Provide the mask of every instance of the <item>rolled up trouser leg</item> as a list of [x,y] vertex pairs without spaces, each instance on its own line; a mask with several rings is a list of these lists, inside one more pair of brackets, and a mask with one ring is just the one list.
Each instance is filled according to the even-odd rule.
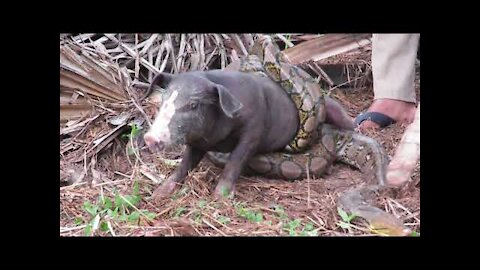
[[416,103],[416,97],[414,84],[415,76],[415,62],[420,34],[373,34],[372,39],[372,63],[374,99],[393,99]]

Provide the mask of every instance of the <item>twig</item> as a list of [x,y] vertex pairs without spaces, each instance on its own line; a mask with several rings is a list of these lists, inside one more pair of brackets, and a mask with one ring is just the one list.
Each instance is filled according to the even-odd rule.
[[127,178],[131,177],[118,171],[115,171],[114,173],[125,177]]
[[61,226],[60,231],[60,233],[62,233],[70,231],[82,229],[86,227],[86,225],[80,225],[80,226],[68,228],[62,228]]
[[141,165],[147,166],[144,161],[140,158],[140,156],[138,152],[139,146],[138,148],[137,140],[134,147],[133,143],[133,139],[130,137],[131,140],[130,140],[133,150],[134,153],[137,159],[138,160],[143,164]]
[[202,219],[203,222],[212,228],[216,231],[220,233],[221,235],[226,236],[227,236],[227,235],[217,228],[204,219]]
[[155,41],[158,38],[159,34],[152,34],[149,39],[148,39],[145,41],[146,43],[142,50],[140,51],[140,55],[144,55]]
[[165,49],[165,42],[162,42],[159,47],[159,48],[156,60],[154,65],[156,65],[154,66],[160,69],[158,70],[162,71],[161,70],[159,67],[160,65],[161,60],[163,53],[163,52]]
[[418,214],[414,214],[411,212],[406,208],[402,205],[396,201],[390,198],[387,198],[388,201],[390,202],[390,201],[394,203],[398,207],[405,211],[410,216],[414,218],[418,221],[421,221],[416,218],[416,215],[418,215]]
[[168,44],[169,49],[170,47],[171,53],[172,64],[174,71],[174,73],[178,73],[178,68],[175,61],[176,59],[174,50],[173,41],[171,37],[171,34],[167,34],[167,39],[169,43]]
[[[135,57],[138,55],[127,45],[122,43],[112,35],[107,34],[106,36],[112,40],[118,43],[127,53],[128,54],[133,57]],[[159,70],[145,59],[144,58],[140,58],[140,62],[148,69],[154,71],[154,72],[159,73]]]
[[183,64],[182,66],[183,62],[182,60],[185,58],[185,54],[184,51],[186,46],[186,42],[185,39],[186,35],[185,34],[181,34],[180,48],[179,49],[177,60],[177,66],[180,72],[182,70]]
[[113,237],[114,236],[115,238],[116,235],[111,224],[110,220],[108,220],[107,223],[109,230]]
[[120,194],[118,194],[124,201],[137,211],[148,220],[150,221],[154,221],[151,218],[146,215],[135,206],[127,199],[122,195]]
[[307,65],[311,68],[320,74],[327,82],[330,86],[333,86],[334,84],[333,80],[329,77],[327,73],[315,62],[313,62],[313,66],[309,64]]
[[84,182],[77,183],[70,185],[62,187],[60,187],[60,191],[71,189],[78,186],[85,185],[86,183],[86,181],[82,181]]
[[332,88],[329,90],[330,92],[337,88],[341,87],[342,86],[356,81],[363,78],[365,76],[361,76],[361,77],[356,78],[351,81],[349,81],[349,80]]
[[[105,185],[113,184],[117,184],[122,183],[129,180],[130,179],[125,179],[121,180],[115,180],[107,182],[105,182],[98,184],[97,184],[92,187],[101,187]],[[122,175],[123,176],[129,177],[130,176]],[[113,172],[116,173],[118,172]]]
[[140,55],[138,51],[138,34],[135,34],[135,67],[135,78],[139,78],[140,64],[139,65],[140,59]]
[[288,40],[282,35],[280,34],[276,34],[276,36],[280,39],[289,47],[294,47],[294,44]]
[[243,43],[238,35],[239,34],[234,34],[233,37],[236,42],[242,51],[242,52],[245,56],[248,55],[248,52],[245,47]]
[[226,225],[221,223],[221,222],[218,221],[214,218],[208,214],[204,213],[201,213],[204,215],[208,217],[212,220],[216,222],[218,224],[226,228],[231,231],[235,231],[236,233],[236,231]]

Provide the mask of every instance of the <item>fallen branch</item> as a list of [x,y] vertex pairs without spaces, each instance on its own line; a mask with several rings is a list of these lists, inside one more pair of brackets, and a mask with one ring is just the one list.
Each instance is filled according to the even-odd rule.
[[317,61],[355,49],[370,44],[369,34],[357,34],[353,35],[349,34],[332,34],[319,37],[312,40],[306,41],[283,51],[287,59],[294,64],[301,64],[311,60],[313,61]]

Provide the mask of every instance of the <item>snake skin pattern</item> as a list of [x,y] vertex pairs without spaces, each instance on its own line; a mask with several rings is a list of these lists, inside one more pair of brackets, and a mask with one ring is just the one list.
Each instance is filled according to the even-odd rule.
[[[294,102],[298,110],[300,123],[296,137],[286,147],[282,152],[263,154],[258,154],[249,161],[243,173],[259,175],[268,178],[284,179],[290,181],[302,179],[313,176],[320,177],[334,161],[338,160],[360,169],[371,181],[383,184],[385,180],[385,176],[388,160],[382,146],[372,139],[368,137],[349,130],[343,130],[325,123],[326,113],[324,94],[318,83],[306,72],[284,60],[283,54],[269,36],[262,36],[252,47],[249,55],[231,63],[225,70],[234,70],[251,73],[261,76],[268,77],[279,84],[289,95]],[[229,157],[230,153],[208,152],[206,157],[218,167],[224,167]]]

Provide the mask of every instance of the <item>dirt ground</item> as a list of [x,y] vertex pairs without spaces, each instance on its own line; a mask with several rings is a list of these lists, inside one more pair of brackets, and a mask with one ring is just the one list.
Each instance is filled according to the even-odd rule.
[[[140,152],[141,162],[133,156],[127,156],[125,149],[126,143],[117,139],[116,144],[98,155],[96,167],[91,176],[87,175],[85,181],[68,186],[60,187],[60,236],[81,236],[85,235],[106,236],[296,236],[365,236],[374,235],[367,227],[366,223],[358,217],[348,221],[341,217],[337,209],[337,199],[342,192],[363,182],[361,173],[353,168],[342,164],[335,164],[329,174],[321,178],[291,182],[264,179],[257,177],[241,177],[237,185],[235,200],[221,202],[213,200],[211,194],[215,187],[216,180],[221,171],[206,161],[202,161],[199,167],[188,176],[183,184],[171,198],[155,203],[149,198],[157,185],[142,173],[142,168],[156,169],[153,175],[168,176],[172,171],[172,165],[162,163],[158,155],[152,155],[146,150]],[[378,206],[402,220],[407,227],[420,234],[420,162],[419,162],[410,182],[396,193],[394,197],[382,198]],[[350,90],[336,89],[331,94],[348,109],[350,115],[354,117],[369,107],[374,96],[371,88],[364,90]],[[405,126],[396,124],[382,130],[367,133],[383,145],[391,157],[405,130]],[[168,154],[167,158],[181,158],[181,147]],[[417,71],[416,89],[419,98],[420,79]],[[130,203],[125,203],[125,197]]]

